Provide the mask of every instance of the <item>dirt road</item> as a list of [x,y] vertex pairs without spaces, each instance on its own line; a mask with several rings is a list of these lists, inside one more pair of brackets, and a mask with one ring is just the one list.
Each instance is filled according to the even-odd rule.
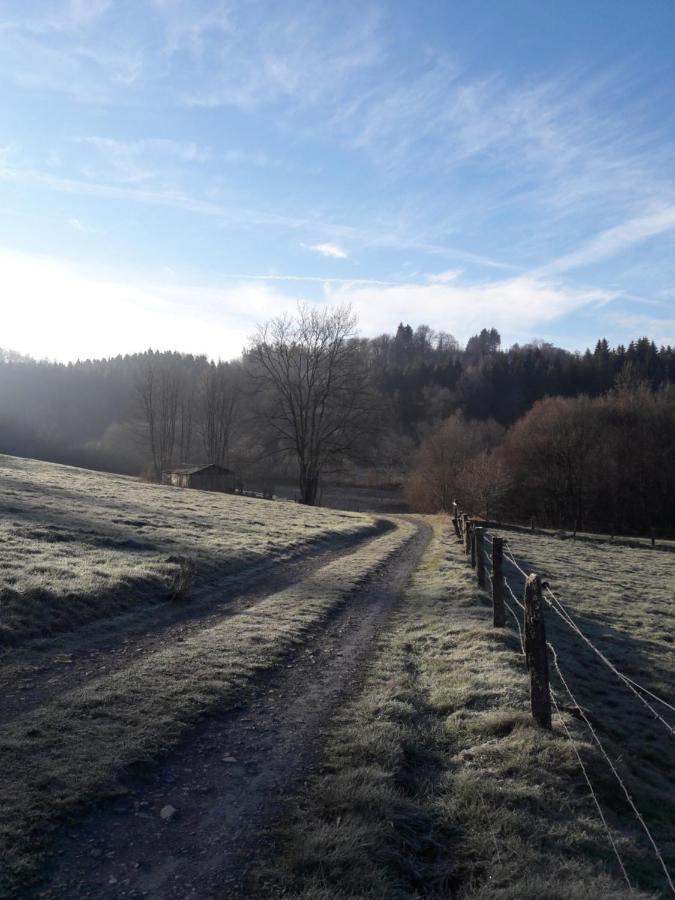
[[162,762],[126,779],[127,795],[99,809],[80,824],[63,830],[53,843],[53,851],[43,881],[25,896],[48,898],[213,898],[254,896],[256,890],[247,877],[257,858],[273,852],[273,827],[283,813],[285,796],[302,790],[302,782],[317,761],[323,733],[341,704],[358,688],[368,659],[432,533],[429,527],[422,523],[403,549],[340,607],[326,628],[286,658],[283,664],[256,680],[244,706],[211,716]]
[[6,649],[0,656],[0,721],[7,725],[17,716],[51,701],[60,694],[93,677],[123,668],[131,660],[172,642],[183,640],[193,632],[251,607],[262,599],[295,583],[332,561],[353,552],[355,546],[374,539],[393,527],[391,520],[379,519],[372,527],[353,534],[333,536],[305,549],[301,555],[291,552],[282,558],[269,560],[195,591],[189,602],[146,606],[134,612],[95,622],[69,633],[57,635],[50,639],[34,640],[23,647]]

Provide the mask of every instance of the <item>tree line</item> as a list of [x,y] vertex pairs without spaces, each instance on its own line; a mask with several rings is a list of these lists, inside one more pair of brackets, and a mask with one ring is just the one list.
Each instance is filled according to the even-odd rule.
[[645,381],[619,378],[610,390],[601,396],[553,397],[540,400],[508,430],[492,420],[468,420],[458,412],[422,441],[406,484],[411,508],[427,512],[450,511],[454,500],[479,515],[515,522],[535,522],[539,525],[569,530],[597,530],[625,534],[648,534],[652,527],[667,535],[675,533],[675,387],[668,383],[654,392]]
[[359,338],[350,309],[300,307],[296,316],[272,320],[260,327],[238,360],[216,363],[203,356],[158,351],[62,365],[0,350],[0,451],[157,478],[172,465],[211,462],[233,468],[246,483],[295,478],[302,501],[314,503],[321,484],[347,469],[367,471],[382,482],[406,481],[409,500],[418,509],[443,509],[457,492],[471,499],[474,509],[505,509],[550,524],[587,527],[602,523],[637,529],[669,522],[674,486],[669,482],[674,441],[669,417],[675,381],[675,351],[644,338],[612,349],[604,339],[584,353],[572,353],[542,341],[503,349],[496,329],[483,329],[463,346],[448,332],[401,323],[393,334]]

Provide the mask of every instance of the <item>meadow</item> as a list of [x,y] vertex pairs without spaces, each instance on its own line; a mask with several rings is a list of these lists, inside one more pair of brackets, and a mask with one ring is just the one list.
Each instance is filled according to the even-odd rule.
[[[523,570],[539,573],[549,586],[543,591],[547,637],[558,657],[550,653],[551,680],[560,700],[573,706],[567,687],[596,732],[657,843],[663,849],[666,868],[675,869],[675,850],[672,839],[675,816],[675,701],[675,621],[673,615],[675,600],[675,558],[668,546],[662,550],[641,546],[626,547],[607,542],[590,542],[503,531],[509,553]],[[664,877],[648,841],[620,784],[606,766],[608,807],[644,844],[644,855],[636,871],[649,885],[662,886]],[[516,595],[522,591],[522,575],[513,564],[506,564],[506,574]],[[586,642],[563,617],[567,614],[587,638]],[[632,681],[634,689],[611,670],[610,664]]]
[[301,554],[319,541],[368,533],[374,521],[366,515],[191,490],[187,491],[146,483],[127,477],[0,455],[0,646],[68,630],[102,617],[167,600],[183,559],[190,559],[196,570],[195,588],[212,588],[218,578],[235,575],[256,565]]
[[[281,685],[301,657],[333,628],[330,654],[351,674],[352,662],[340,653],[365,604],[376,606],[374,585],[391,594],[390,563],[409,554],[410,581],[375,628],[363,671],[317,734],[296,735],[319,755],[274,824],[279,852],[258,857],[247,895],[329,900],[422,897],[586,900],[593,897],[667,897],[663,867],[582,716],[588,717],[671,871],[675,866],[672,832],[675,819],[674,718],[664,706],[659,721],[557,613],[546,605],[546,630],[575,699],[570,701],[551,661],[551,682],[559,702],[550,732],[535,726],[529,711],[528,682],[516,623],[523,586],[521,570],[539,572],[593,646],[638,685],[673,704],[675,559],[670,552],[505,530],[508,581],[515,596],[505,629],[493,628],[489,591],[481,590],[446,517],[389,518],[385,526],[368,515],[150,485],[132,479],[4,456],[0,460],[0,632],[4,645],[0,654],[1,712],[7,717],[0,738],[0,897],[14,897],[48,866],[53,840],[99,807],[128,796],[130,773],[161,765],[174,748],[190,748],[198,726],[245,707],[264,678]],[[195,585],[180,604],[170,603],[171,585],[185,558],[195,563]],[[266,576],[255,592],[242,576],[259,569]],[[607,822],[600,819],[585,777],[590,780]],[[295,566],[283,584],[278,576],[286,564]],[[621,873],[612,840],[627,872]],[[424,554],[431,523],[435,534]],[[170,609],[183,615],[171,624]]]

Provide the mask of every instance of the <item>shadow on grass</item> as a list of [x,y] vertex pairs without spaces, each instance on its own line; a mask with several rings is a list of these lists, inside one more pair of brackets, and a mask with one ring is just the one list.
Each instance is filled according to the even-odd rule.
[[[665,727],[579,636],[549,607],[545,607],[546,636],[556,649],[561,669],[576,700],[588,717],[652,833],[669,869],[675,868],[675,851],[672,840],[672,829],[675,818],[675,757],[672,740]],[[561,596],[562,601],[584,635],[623,673],[663,696],[663,686],[672,683],[672,668],[654,656],[664,649],[647,640],[580,611],[574,601]],[[592,780],[603,809],[611,811],[613,826],[631,836],[643,849],[642,858],[629,860],[628,872],[644,889],[663,891],[663,876],[647,838],[608,764],[602,761],[595,769]],[[523,577],[508,563],[505,574],[516,596],[522,597]],[[550,681],[569,710],[574,708],[550,662]],[[653,704],[666,721],[675,726],[674,717],[664,706]],[[525,571],[539,571],[520,553],[517,561]],[[586,739],[593,740],[581,719],[579,728]],[[507,625],[514,625],[509,615]]]

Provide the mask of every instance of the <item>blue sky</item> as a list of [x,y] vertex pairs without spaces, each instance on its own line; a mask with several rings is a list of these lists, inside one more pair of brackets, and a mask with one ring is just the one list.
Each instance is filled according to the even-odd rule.
[[400,320],[446,330],[462,341],[482,327],[498,327],[506,344],[542,338],[579,350],[604,335],[614,344],[645,334],[661,343],[675,340],[675,3],[592,0],[447,0],[443,2],[182,2],[178,0],[69,0],[0,2],[0,282],[3,329],[0,345],[50,358],[71,359],[162,347],[228,358],[238,355],[257,322],[292,309],[298,301],[352,303],[365,335],[394,330]]

